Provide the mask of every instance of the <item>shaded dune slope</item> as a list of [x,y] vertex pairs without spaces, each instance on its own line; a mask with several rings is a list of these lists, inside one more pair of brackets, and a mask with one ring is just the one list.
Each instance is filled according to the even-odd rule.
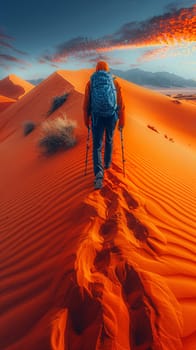
[[7,97],[15,99],[19,99],[22,97],[32,89],[34,88],[34,85],[20,78],[13,74],[12,74],[1,80],[0,81],[0,94]]
[[6,109],[15,102],[16,102],[16,100],[5,96],[0,95],[0,113]]
[[[0,153],[2,170],[0,214],[1,230],[1,319],[0,324],[1,348],[7,350],[27,349],[31,350],[64,349],[99,350],[103,349],[132,350],[193,350],[196,343],[195,238],[196,197],[194,152],[184,143],[186,131],[181,137],[178,131],[178,123],[171,128],[181,142],[171,143],[159,134],[146,127],[146,116],[151,123],[156,123],[155,115],[141,111],[139,119],[131,116],[131,102],[126,84],[122,81],[128,112],[125,134],[126,179],[122,174],[120,139],[116,130],[112,169],[105,174],[104,188],[97,192],[93,192],[92,163],[90,158],[87,176],[83,177],[86,139],[86,131],[82,126],[82,91],[90,73],[82,70],[78,85],[75,76],[69,73],[69,82],[65,80],[67,72],[55,73],[10,108],[7,114],[3,112],[4,118],[0,130],[1,142]],[[21,137],[20,124],[25,120],[27,112],[38,123],[44,119],[50,105],[51,97],[65,91],[70,90],[70,98],[53,116],[66,112],[69,118],[77,120],[78,124],[77,130],[79,141],[75,148],[47,159],[41,157],[36,146],[40,130],[35,130],[27,139]],[[156,126],[168,131],[167,122],[160,124],[158,119]],[[27,108],[32,101],[35,109]],[[133,93],[136,86],[130,85]]]
[[[83,95],[78,91],[75,88],[71,83],[67,81],[58,73],[54,73],[48,78],[42,82],[26,95],[7,111],[2,112],[1,116],[0,125],[0,140],[3,140],[7,138],[7,136],[12,134],[19,130],[24,122],[29,120],[35,122],[39,126],[42,121],[47,119],[47,114],[51,107],[52,103],[54,97],[64,95],[62,94],[68,93],[69,94],[68,98],[66,102],[61,108],[54,112],[50,118],[55,118],[58,114],[58,116],[66,113],[67,117],[78,121],[77,122],[79,127],[82,125],[81,112],[81,108],[83,99]],[[33,108],[28,108],[30,104]]]

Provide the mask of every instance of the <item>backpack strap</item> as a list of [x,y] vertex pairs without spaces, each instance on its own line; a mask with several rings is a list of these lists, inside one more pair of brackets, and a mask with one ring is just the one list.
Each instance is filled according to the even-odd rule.
[[[118,113],[120,109],[120,108],[117,103],[117,90],[114,82],[114,86],[116,93],[116,112]],[[111,77],[113,78],[113,82],[118,78],[114,75]]]

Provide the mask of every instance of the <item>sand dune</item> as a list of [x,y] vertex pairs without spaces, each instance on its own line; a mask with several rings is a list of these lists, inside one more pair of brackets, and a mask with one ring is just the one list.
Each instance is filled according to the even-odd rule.
[[[89,158],[88,174],[84,177],[86,133],[82,120],[82,107],[84,87],[92,71],[82,70],[77,72],[61,71],[55,73],[1,114],[0,127],[1,200],[0,204],[1,256],[1,300],[0,341],[2,350],[46,350],[50,349],[93,350],[193,350],[196,346],[196,302],[195,237],[196,223],[195,142],[194,138],[196,107],[187,103],[176,104],[170,99],[120,79],[126,104],[127,118],[124,134],[126,164],[126,178],[122,173],[120,138],[116,129],[112,168],[106,172],[104,186],[101,191],[93,191],[92,162]],[[45,120],[53,97],[69,92],[68,100],[50,118],[66,113],[69,118],[77,121],[78,144],[73,148],[48,159],[41,156],[37,146],[40,123]],[[38,126],[26,139],[22,136],[21,125],[26,119],[34,121]]]
[[34,85],[28,82],[13,74],[12,74],[1,80],[0,81],[0,95],[1,95],[14,99],[19,99],[32,89],[34,88]]
[[5,96],[0,95],[0,113],[6,109],[15,102],[16,102],[16,100]]
[[[22,124],[26,121],[31,120],[38,124],[47,118],[47,114],[51,107],[52,102],[54,97],[62,95],[65,93],[70,93],[69,97],[65,105],[65,110],[64,106],[59,110],[53,113],[51,117],[55,117],[60,114],[66,112],[68,118],[76,119],[80,128],[83,124],[83,121],[81,117],[81,109],[83,98],[83,94],[74,88],[74,85],[68,81],[67,81],[58,73],[54,73],[48,78],[42,82],[27,94],[6,112],[1,113],[0,128],[0,139],[4,139],[9,135],[13,133],[17,130],[21,129]],[[33,108],[28,108],[30,104]]]

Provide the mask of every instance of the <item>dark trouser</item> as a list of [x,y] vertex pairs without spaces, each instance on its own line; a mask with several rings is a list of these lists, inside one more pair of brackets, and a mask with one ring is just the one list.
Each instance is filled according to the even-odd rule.
[[103,177],[104,171],[102,163],[102,149],[104,132],[105,130],[105,144],[104,161],[106,168],[110,165],[112,157],[113,136],[116,124],[117,118],[116,114],[112,117],[93,117],[92,123],[93,143],[93,156],[94,172],[95,176],[99,177]]

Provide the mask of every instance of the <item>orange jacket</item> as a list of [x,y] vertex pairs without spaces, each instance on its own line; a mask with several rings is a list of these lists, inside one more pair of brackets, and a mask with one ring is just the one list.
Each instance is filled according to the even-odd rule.
[[[119,119],[119,127],[124,127],[125,119],[125,106],[123,100],[121,89],[121,88],[117,80],[115,79],[114,78],[114,83],[116,88],[117,94],[118,115]],[[84,122],[87,127],[89,127],[90,122],[91,118],[90,101],[90,79],[86,85],[85,92],[83,107],[84,117]],[[101,70],[101,69],[105,70],[109,70],[108,65],[99,64],[99,66],[97,66],[96,70]],[[104,62],[99,62],[102,63],[106,63]]]

